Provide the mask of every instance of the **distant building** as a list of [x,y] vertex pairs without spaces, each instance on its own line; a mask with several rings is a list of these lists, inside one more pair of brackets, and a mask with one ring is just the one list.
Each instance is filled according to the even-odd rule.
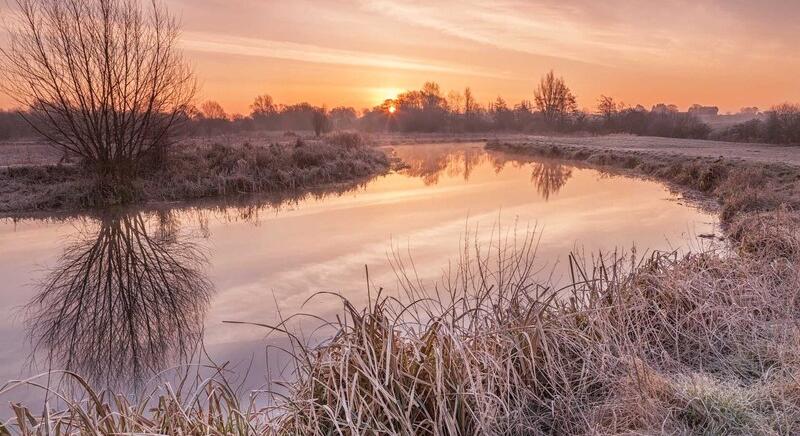
[[715,106],[703,106],[698,104],[694,104],[688,109],[688,113],[698,116],[717,116],[719,113],[719,108]]

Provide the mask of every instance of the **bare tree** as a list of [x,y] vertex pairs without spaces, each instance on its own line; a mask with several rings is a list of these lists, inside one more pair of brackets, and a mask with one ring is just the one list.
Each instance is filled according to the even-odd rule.
[[450,91],[447,96],[446,100],[449,108],[453,113],[460,113],[462,108],[464,99],[462,95],[456,91]]
[[358,119],[357,111],[351,107],[345,107],[341,106],[335,108],[330,111],[329,115],[331,128],[339,130],[347,129],[351,129],[355,127]]
[[618,107],[619,105],[612,97],[601,95],[600,99],[599,99],[597,108],[599,113],[608,121],[618,112]]
[[273,98],[267,94],[256,97],[251,107],[251,116],[254,118],[263,118],[275,115],[277,111]]
[[326,107],[324,107],[315,109],[312,115],[312,126],[316,136],[318,137],[322,134],[330,130],[330,122]]
[[466,87],[464,93],[464,111],[465,115],[469,116],[477,111],[477,104],[470,88]]
[[201,105],[200,110],[202,114],[206,119],[217,120],[226,120],[228,116],[223,107],[218,102],[214,101],[206,101]]
[[534,93],[535,103],[538,109],[543,115],[548,122],[557,122],[562,120],[568,114],[575,111],[577,108],[575,97],[567,86],[563,78],[555,76],[552,70],[542,78]]
[[95,170],[102,187],[116,190],[119,183],[126,183],[140,171],[142,159],[155,151],[162,151],[174,140],[175,128],[183,119],[197,88],[192,72],[176,47],[179,35],[179,23],[155,0],[144,8],[139,0],[15,0],[17,9],[8,31],[10,38],[8,45],[0,50],[0,64],[3,74],[2,88],[28,110],[24,115],[29,123],[51,143],[82,158]]

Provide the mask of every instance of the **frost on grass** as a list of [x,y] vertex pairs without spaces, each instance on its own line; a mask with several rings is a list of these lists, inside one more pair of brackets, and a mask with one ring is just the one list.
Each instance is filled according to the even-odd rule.
[[301,138],[292,143],[258,143],[237,139],[231,144],[220,141],[196,141],[174,147],[165,157],[165,161],[151,164],[149,170],[133,182],[124,196],[97,191],[92,175],[79,164],[62,165],[11,166],[0,169],[0,213],[85,209],[127,203],[186,200],[211,197],[230,197],[255,193],[286,193],[343,183],[353,183],[387,170],[389,165],[388,159],[382,151],[370,146],[358,135],[336,134],[319,141],[304,142]]

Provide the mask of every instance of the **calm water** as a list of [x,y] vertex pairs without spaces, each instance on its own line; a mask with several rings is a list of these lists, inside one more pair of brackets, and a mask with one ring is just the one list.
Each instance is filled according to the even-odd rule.
[[[715,217],[684,205],[661,184],[602,173],[557,162],[522,159],[483,151],[482,144],[395,146],[394,152],[409,165],[405,169],[353,187],[284,202],[255,201],[226,207],[211,204],[143,211],[120,211],[75,218],[0,222],[0,380],[14,379],[56,368],[70,368],[88,376],[95,384],[136,391],[156,372],[186,363],[201,336],[206,356],[218,363],[230,362],[231,378],[242,383],[245,390],[267,386],[266,367],[281,367],[281,353],[268,345],[285,345],[285,341],[256,326],[225,323],[239,321],[275,324],[292,313],[307,312],[330,318],[342,308],[339,300],[320,296],[303,306],[307,298],[320,291],[340,291],[358,306],[367,302],[365,268],[368,264],[372,284],[396,291],[398,281],[386,258],[394,252],[413,259],[420,280],[430,284],[440,278],[449,261],[456,259],[467,228],[488,243],[498,227],[523,229],[536,225],[541,234],[538,256],[543,271],[557,282],[567,272],[561,268],[569,252],[622,249],[655,250],[696,248],[696,235],[714,231]],[[18,400],[32,394],[19,392],[11,397]]]

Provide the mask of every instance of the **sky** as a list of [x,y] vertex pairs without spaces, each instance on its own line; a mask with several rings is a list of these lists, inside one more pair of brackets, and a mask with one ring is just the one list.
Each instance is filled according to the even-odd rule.
[[[247,113],[255,95],[270,94],[277,102],[290,104],[305,101],[316,105],[372,107],[406,89],[419,89],[427,81],[437,81],[445,92],[471,87],[479,102],[486,104],[500,96],[511,104],[531,99],[537,80],[551,69],[564,78],[578,98],[579,107],[593,110],[601,93],[629,104],[673,103],[684,109],[692,104],[717,105],[724,112],[737,112],[743,105],[764,108],[786,101],[800,102],[800,49],[800,0],[660,0],[656,2],[628,0],[436,0],[164,0],[171,12],[179,17],[184,27],[180,43],[201,84],[200,101],[211,99],[220,102],[229,113]],[[8,96],[0,95],[0,108],[14,105]],[[0,0],[0,13],[8,13],[9,7]]]

